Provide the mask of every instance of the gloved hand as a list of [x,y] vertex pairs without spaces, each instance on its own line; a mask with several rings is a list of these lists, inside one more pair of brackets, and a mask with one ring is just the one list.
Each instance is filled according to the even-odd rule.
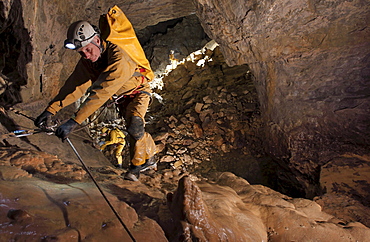
[[70,118],[67,122],[58,127],[55,133],[56,136],[60,138],[64,141],[67,137],[73,130],[78,124],[75,120],[71,119]]
[[50,127],[51,125],[51,116],[53,116],[54,115],[50,112],[45,110],[45,111],[38,116],[34,121],[34,124],[35,126],[40,128],[43,125],[47,126],[45,127]]

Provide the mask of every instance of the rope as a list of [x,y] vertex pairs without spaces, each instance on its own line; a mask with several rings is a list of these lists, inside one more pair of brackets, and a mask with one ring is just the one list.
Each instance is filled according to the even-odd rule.
[[133,236],[127,227],[122,220],[117,212],[111,204],[105,195],[101,188],[92,175],[90,171],[85,164],[75,148],[69,138],[64,139],[69,143],[69,144],[80,161],[84,168],[91,178],[96,186],[107,203],[122,225],[132,240],[134,242],[136,242],[135,238]]

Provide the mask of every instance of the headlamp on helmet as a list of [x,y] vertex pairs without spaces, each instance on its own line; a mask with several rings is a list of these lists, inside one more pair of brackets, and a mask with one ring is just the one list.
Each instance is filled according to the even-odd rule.
[[64,43],[64,47],[68,49],[74,50],[78,49],[82,47],[81,42],[77,40],[70,40],[66,39]]
[[86,21],[79,21],[72,23],[68,30],[67,34],[67,38],[64,43],[64,47],[69,49],[76,50],[89,44],[93,39],[93,37],[99,34],[99,30],[97,28]]

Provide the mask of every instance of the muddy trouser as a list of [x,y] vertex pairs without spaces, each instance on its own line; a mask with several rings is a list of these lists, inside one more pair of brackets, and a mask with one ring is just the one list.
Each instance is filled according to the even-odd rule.
[[125,144],[123,143],[119,143],[115,144],[118,146],[115,149],[115,156],[117,160],[117,164],[120,165],[122,165],[123,158],[122,157],[122,152],[124,148]]
[[128,132],[129,136],[128,138],[130,146],[130,156],[132,165],[137,166],[144,164],[146,160],[152,157],[157,153],[156,148],[154,141],[152,137],[149,133],[145,132],[145,122],[144,118],[148,108],[151,98],[149,93],[144,92],[142,93],[138,93],[134,95],[126,96],[120,100],[120,101],[117,105],[120,115],[125,118]]

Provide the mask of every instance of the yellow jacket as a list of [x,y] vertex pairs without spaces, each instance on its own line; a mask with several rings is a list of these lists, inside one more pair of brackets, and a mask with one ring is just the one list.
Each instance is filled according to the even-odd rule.
[[[76,122],[80,124],[85,120],[99,108],[115,94],[119,95],[123,94],[128,95],[135,91],[142,91],[151,92],[148,82],[154,78],[154,75],[147,60],[130,22],[121,10],[116,5],[106,14],[101,17],[105,20],[106,26],[102,25],[102,36],[103,52],[98,60],[94,63],[88,60],[81,58],[74,71],[66,81],[56,97],[50,102],[46,110],[55,114],[61,109],[75,102],[85,94],[89,89],[90,93],[88,98],[76,113],[74,118]],[[104,30],[106,36],[104,37]]]
[[124,146],[126,144],[125,140],[125,136],[123,132],[118,129],[114,129],[109,132],[109,140],[108,140],[99,148],[103,151],[106,147],[106,146],[114,144],[120,144]]

